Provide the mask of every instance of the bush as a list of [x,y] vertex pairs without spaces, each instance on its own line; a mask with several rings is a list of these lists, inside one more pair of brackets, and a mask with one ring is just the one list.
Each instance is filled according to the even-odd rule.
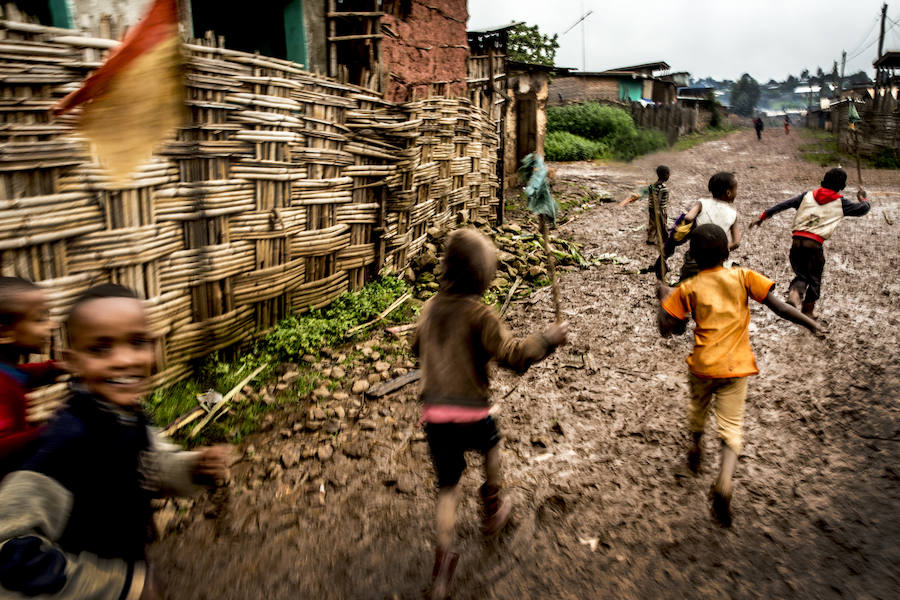
[[606,148],[604,143],[593,141],[566,131],[551,131],[546,134],[544,151],[546,159],[552,161],[567,161],[590,160],[601,154]]
[[558,131],[566,131],[591,140],[600,140],[617,135],[624,131],[634,131],[635,127],[632,117],[627,111],[617,107],[592,102],[588,103],[558,107],[548,107],[547,112],[547,132]]
[[882,169],[895,169],[900,168],[900,157],[896,151],[886,148],[882,148],[876,155],[872,157],[872,163],[874,167]]
[[600,157],[607,157],[622,160],[631,160],[637,156],[665,148],[668,142],[660,131],[637,128],[630,114],[621,108],[592,102],[582,104],[559,107],[548,107],[547,112],[547,137],[545,143],[545,155],[548,160],[564,161],[583,160]]
[[663,133],[657,130],[641,129],[632,129],[634,130],[621,132],[613,139],[611,144],[612,156],[617,159],[629,161],[638,156],[656,151],[667,147],[667,141]]

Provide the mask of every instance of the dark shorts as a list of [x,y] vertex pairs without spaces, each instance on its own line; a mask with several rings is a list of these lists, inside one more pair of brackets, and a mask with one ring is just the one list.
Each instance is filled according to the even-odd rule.
[[791,266],[796,276],[791,283],[790,288],[798,291],[804,303],[814,303],[820,296],[821,284],[825,261],[823,246],[815,240],[799,237],[794,237],[789,257]]
[[472,450],[485,454],[499,443],[500,435],[494,419],[490,416],[485,419],[471,423],[426,423],[425,430],[440,488],[457,485],[466,466],[465,451]]

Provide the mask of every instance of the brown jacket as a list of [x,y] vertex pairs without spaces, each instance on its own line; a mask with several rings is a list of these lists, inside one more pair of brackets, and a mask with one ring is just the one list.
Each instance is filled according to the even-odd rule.
[[542,334],[535,334],[523,339],[514,339],[492,308],[484,304],[477,295],[454,294],[441,291],[425,304],[419,319],[413,351],[419,355],[422,374],[422,396],[425,404],[436,404],[480,407],[489,405],[488,385],[488,363],[493,357],[500,365],[521,373],[548,355],[553,349]]

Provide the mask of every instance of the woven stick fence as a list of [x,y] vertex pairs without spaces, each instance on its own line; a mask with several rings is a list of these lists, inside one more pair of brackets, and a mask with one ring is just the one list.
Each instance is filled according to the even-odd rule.
[[[158,333],[156,386],[190,375],[193,361],[216,350],[247,341],[288,315],[327,305],[341,293],[357,289],[385,268],[400,272],[423,246],[428,227],[449,227],[478,218],[492,219],[498,199],[497,157],[499,142],[497,123],[468,100],[436,97],[404,105],[393,105],[371,90],[337,82],[300,70],[295,63],[200,44],[186,45],[189,123],[124,185],[113,181],[89,158],[84,141],[74,135],[74,116],[52,121],[48,111],[53,102],[77,86],[115,42],[83,37],[79,32],[24,23],[0,22],[0,268],[3,275],[17,275],[37,281],[48,291],[54,318],[61,319],[74,299],[92,284],[109,281],[129,286],[146,299],[152,327]],[[38,394],[35,420],[51,414],[63,388],[55,385]],[[57,352],[66,332],[58,331],[52,344]]]

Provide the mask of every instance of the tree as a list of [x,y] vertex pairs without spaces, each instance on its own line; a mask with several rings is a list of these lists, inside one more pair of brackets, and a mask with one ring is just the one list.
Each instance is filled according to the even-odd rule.
[[803,69],[803,70],[800,74],[800,79],[803,80],[808,80],[810,76],[809,70],[807,69]]
[[541,34],[537,25],[531,26],[520,24],[509,30],[508,38],[508,60],[550,66],[554,65],[556,52],[559,46],[557,33],[550,36]]
[[745,72],[738,81],[733,84],[731,92],[730,103],[732,111],[736,114],[747,117],[753,116],[760,97],[760,88],[758,82],[752,77]]

